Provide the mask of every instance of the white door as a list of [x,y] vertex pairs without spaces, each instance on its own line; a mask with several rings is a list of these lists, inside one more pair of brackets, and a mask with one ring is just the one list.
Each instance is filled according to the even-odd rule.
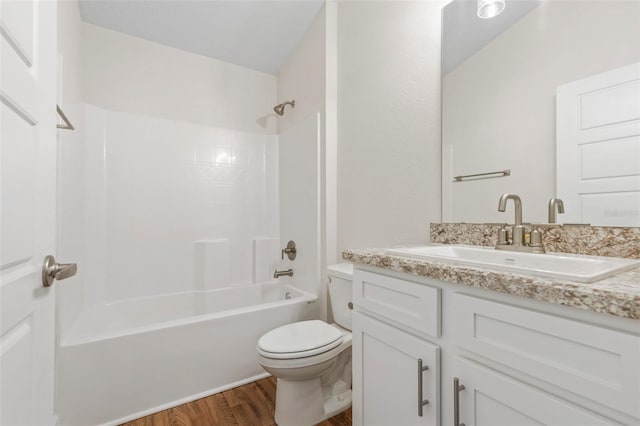
[[[470,361],[455,357],[453,365],[453,371],[464,389],[459,391],[459,423],[463,423],[467,426],[534,426],[545,425],[568,426],[601,426],[618,424],[596,414],[497,372]],[[443,385],[443,391],[454,391],[453,378]]]
[[41,273],[44,257],[54,252],[56,185],[55,161],[56,157],[56,1],[2,0],[0,4],[1,64],[0,87],[0,279],[0,424],[10,426],[55,424],[53,404],[54,332],[54,294],[52,288],[43,287]]
[[[353,424],[359,426],[440,425],[440,415],[439,348],[414,336],[357,312],[353,316]],[[429,402],[423,405],[421,415],[419,411],[419,399]],[[419,372],[419,359],[427,369]]]
[[564,200],[565,213],[560,222],[588,223],[607,226],[640,226],[640,63],[630,65],[561,86],[557,90],[557,196]]

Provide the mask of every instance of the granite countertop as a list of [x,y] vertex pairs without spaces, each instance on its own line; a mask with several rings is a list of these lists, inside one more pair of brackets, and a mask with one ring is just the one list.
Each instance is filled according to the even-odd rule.
[[355,264],[361,264],[467,286],[495,291],[535,300],[553,303],[630,319],[640,319],[640,267],[593,283],[580,283],[566,280],[545,278],[508,272],[443,263],[386,254],[384,249],[361,249],[359,250],[346,250],[341,254],[344,259]]

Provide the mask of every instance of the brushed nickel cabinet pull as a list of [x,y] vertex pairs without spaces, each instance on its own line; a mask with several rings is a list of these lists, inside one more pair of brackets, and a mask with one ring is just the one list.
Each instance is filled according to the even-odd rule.
[[454,388],[454,426],[467,426],[463,423],[460,423],[459,414],[459,392],[465,389],[464,385],[459,384],[459,379],[455,376],[453,380]]
[[428,400],[423,400],[423,372],[428,370],[430,368],[425,365],[423,367],[423,360],[418,358],[418,416],[421,417],[423,416],[423,409],[424,405],[430,404]]

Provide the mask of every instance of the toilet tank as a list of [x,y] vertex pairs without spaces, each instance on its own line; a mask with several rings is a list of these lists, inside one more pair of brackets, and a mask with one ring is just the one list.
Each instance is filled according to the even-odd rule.
[[348,330],[352,330],[352,291],[353,265],[349,263],[342,263],[328,266],[330,305],[335,323]]

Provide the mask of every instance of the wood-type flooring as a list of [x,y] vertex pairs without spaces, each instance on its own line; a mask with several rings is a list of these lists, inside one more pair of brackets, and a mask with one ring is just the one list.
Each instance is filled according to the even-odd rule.
[[[276,382],[272,376],[264,379],[254,382],[207,397],[172,408],[155,413],[124,424],[123,426],[224,426],[230,425],[247,426],[275,426],[274,418],[276,387]],[[351,408],[323,422],[319,426],[352,426]]]

